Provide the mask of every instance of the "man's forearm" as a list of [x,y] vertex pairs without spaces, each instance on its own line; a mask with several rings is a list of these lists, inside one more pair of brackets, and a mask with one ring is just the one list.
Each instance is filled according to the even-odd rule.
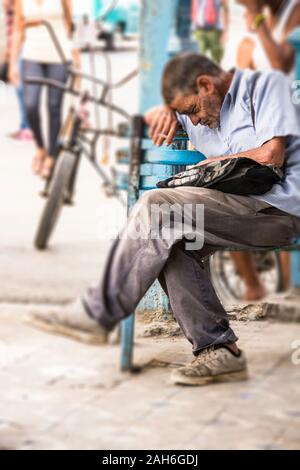
[[235,154],[233,155],[229,155],[217,157],[211,157],[199,163],[197,166],[201,166],[205,165],[210,162],[222,161],[225,160],[238,158],[245,157],[255,160],[256,159],[249,157],[251,156],[245,155],[249,152],[244,152],[242,153]]
[[199,166],[204,165],[211,161],[220,161],[228,159],[232,159],[244,157],[248,158],[257,162],[263,165],[272,164],[277,166],[282,167],[284,163],[284,149],[285,139],[279,138],[275,144],[271,141],[259,148],[253,149],[235,154],[231,155],[222,156],[214,158],[215,157],[209,158],[199,164]]

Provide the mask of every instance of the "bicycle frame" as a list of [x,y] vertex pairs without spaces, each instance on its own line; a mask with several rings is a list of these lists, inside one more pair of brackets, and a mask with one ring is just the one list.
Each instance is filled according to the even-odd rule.
[[[40,85],[57,88],[65,94],[78,98],[78,103],[76,107],[71,107],[66,120],[62,127],[58,144],[58,154],[63,150],[73,151],[78,157],[78,161],[81,154],[85,155],[104,182],[105,187],[110,189],[114,196],[119,196],[118,192],[99,164],[96,159],[96,149],[99,139],[103,136],[112,136],[124,137],[113,129],[88,128],[84,127],[83,119],[81,114],[81,110],[88,101],[98,107],[101,106],[125,118],[127,122],[131,121],[131,116],[123,109],[107,100],[112,90],[119,88],[135,77],[138,73],[137,69],[116,83],[111,85],[104,81],[74,68],[70,66],[61,47],[57,37],[50,23],[46,21],[42,21],[38,23],[47,29],[60,58],[62,63],[68,66],[68,75],[71,79],[70,84],[66,85],[60,82],[50,79],[43,79],[30,77],[25,80],[26,83]],[[86,80],[95,85],[93,92],[98,84],[102,89],[99,97],[90,95],[88,91],[80,91],[74,87],[78,78]],[[51,177],[46,183],[44,195],[47,195],[48,189],[51,182]],[[75,173],[70,190],[71,197],[76,177]]]

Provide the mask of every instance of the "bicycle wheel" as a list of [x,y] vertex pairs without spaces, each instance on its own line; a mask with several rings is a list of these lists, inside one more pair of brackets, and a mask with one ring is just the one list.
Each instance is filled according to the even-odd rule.
[[[229,252],[220,251],[214,254],[211,258],[210,266],[212,282],[221,301],[224,304],[236,301],[241,301],[244,299],[246,287],[236,268],[235,264]],[[271,294],[280,292],[282,285],[282,276],[280,258],[278,252],[264,252],[258,251],[253,253],[256,269],[259,275],[262,284],[265,288],[267,294]]]
[[39,250],[44,250],[47,248],[49,240],[57,222],[68,191],[69,183],[77,161],[77,155],[69,152],[66,152],[60,155],[56,165],[50,186],[47,200],[40,221],[34,243],[35,247]]

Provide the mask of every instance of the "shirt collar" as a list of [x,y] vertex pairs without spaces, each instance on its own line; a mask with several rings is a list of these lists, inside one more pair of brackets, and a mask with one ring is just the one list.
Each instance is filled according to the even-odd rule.
[[229,89],[226,96],[225,97],[225,101],[228,95],[232,101],[235,101],[238,91],[243,72],[239,69],[234,69],[229,72],[235,73],[234,74],[233,79],[232,81]]
[[220,113],[220,130],[224,125],[224,115],[229,112],[230,106],[234,103],[235,103],[243,72],[239,69],[233,69],[229,71],[234,74],[233,77],[231,84],[227,93],[226,94],[224,99],[222,105]]

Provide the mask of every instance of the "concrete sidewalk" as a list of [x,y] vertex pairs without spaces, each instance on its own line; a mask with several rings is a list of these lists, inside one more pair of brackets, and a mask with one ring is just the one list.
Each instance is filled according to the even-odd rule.
[[[1,354],[0,378],[0,447],[12,449],[173,449],[300,449],[300,366],[293,365],[292,358],[294,342],[300,339],[300,325],[272,323],[268,321],[233,322],[249,359],[250,379],[247,383],[222,384],[200,388],[174,387],[169,381],[170,369],[191,360],[191,348],[183,336],[149,338],[149,326],[138,320],[136,346],[136,363],[143,366],[143,372],[137,375],[120,374],[118,367],[120,351],[118,346],[92,347],[34,330],[24,322],[24,315],[33,310],[30,306],[11,306],[2,304],[0,308]],[[33,308],[46,311],[47,307],[38,306]]]

